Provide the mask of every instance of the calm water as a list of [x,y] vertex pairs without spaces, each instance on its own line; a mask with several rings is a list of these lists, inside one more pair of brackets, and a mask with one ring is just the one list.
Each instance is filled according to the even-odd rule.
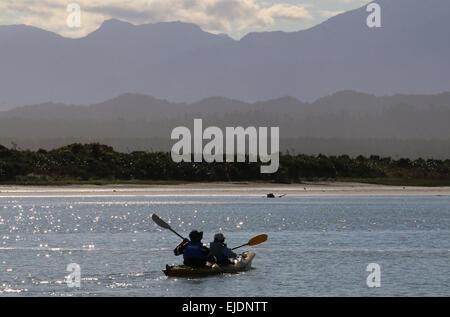
[[[176,197],[35,198],[0,198],[0,295],[49,296],[100,295],[107,296],[390,296],[450,296],[450,196],[410,197],[287,197],[272,200],[254,197]],[[180,241],[173,233],[159,228],[150,220],[152,212],[169,221],[172,226],[184,234],[195,228],[204,231],[205,242],[209,242],[216,231],[223,231],[230,246],[240,245],[256,234],[266,233],[270,236],[268,242],[252,248],[257,253],[253,265],[255,269],[244,273],[196,279],[182,279],[166,278],[161,271],[165,264],[180,263],[181,258],[173,256],[172,249]],[[69,263],[78,263],[81,268],[81,288],[69,288],[65,282],[66,268]],[[366,266],[373,261],[381,266],[381,288],[368,288]]]

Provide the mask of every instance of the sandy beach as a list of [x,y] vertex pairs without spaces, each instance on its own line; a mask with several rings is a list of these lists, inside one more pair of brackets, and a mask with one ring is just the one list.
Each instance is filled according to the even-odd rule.
[[78,185],[56,186],[24,186],[6,185],[0,186],[0,197],[90,197],[113,196],[123,197],[142,196],[264,196],[268,193],[272,193],[276,196],[282,195],[297,196],[372,196],[421,195],[450,195],[450,187],[427,187],[405,186],[393,186],[357,183],[331,182],[315,182],[299,184],[277,184],[245,182],[241,183],[227,183],[218,182],[214,183],[193,183],[174,185]]

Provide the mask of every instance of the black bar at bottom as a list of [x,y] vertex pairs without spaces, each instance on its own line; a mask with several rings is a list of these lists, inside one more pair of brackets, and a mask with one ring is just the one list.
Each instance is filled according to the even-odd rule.
[[106,297],[46,298],[28,297],[5,297],[0,299],[0,304],[4,309],[7,305],[16,310],[22,307],[29,307],[51,313],[69,312],[73,310],[80,311],[93,309],[118,313],[127,317],[137,310],[147,312],[146,316],[155,313],[159,315],[175,313],[179,316],[189,315],[204,316],[218,316],[257,315],[264,314],[271,315],[285,312],[298,313],[302,314],[307,312],[316,314],[328,312],[345,312],[347,316],[353,314],[361,316],[361,312],[367,313],[377,311],[386,311],[385,306],[390,309],[401,309],[402,313],[415,312],[419,309],[437,309],[439,305],[448,307],[449,298],[347,298],[339,298],[329,297],[325,298],[267,297],[230,297],[226,298],[220,297],[166,297],[162,298],[152,297],[124,298]]

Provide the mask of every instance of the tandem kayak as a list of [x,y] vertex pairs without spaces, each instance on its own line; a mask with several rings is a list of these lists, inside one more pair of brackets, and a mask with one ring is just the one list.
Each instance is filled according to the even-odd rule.
[[185,265],[175,266],[166,266],[166,269],[163,271],[166,276],[181,277],[199,277],[222,274],[225,273],[236,273],[246,271],[250,269],[252,261],[255,256],[254,252],[250,251],[242,253],[240,257],[236,260],[234,264],[226,265],[219,265],[215,264],[211,267],[193,268]]

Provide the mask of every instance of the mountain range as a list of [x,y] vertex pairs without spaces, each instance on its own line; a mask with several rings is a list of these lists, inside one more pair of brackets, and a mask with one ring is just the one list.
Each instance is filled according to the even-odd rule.
[[121,151],[144,150],[156,150],[169,151],[175,141],[170,139],[171,130],[178,126],[192,127],[194,118],[202,118],[204,126],[234,127],[239,126],[278,126],[280,130],[280,150],[313,154],[347,154],[351,155],[368,154],[380,154],[391,156],[448,158],[450,154],[450,92],[433,95],[398,95],[383,97],[351,91],[342,91],[329,96],[320,98],[314,102],[303,102],[293,97],[284,97],[261,102],[250,103],[223,97],[213,97],[192,103],[176,103],[141,94],[124,94],[97,104],[85,105],[71,105],[51,103],[24,106],[0,112],[0,144],[31,149],[44,148],[48,149],[74,142],[99,142],[110,145]]
[[435,94],[450,90],[450,41],[448,41],[450,0],[376,0],[381,7],[382,28],[370,28],[365,24],[368,13],[364,7],[338,15],[312,28],[296,32],[272,32],[250,33],[238,41],[222,34],[218,35],[205,32],[193,24],[175,22],[135,25],[114,19],[105,21],[99,29],[82,38],[65,38],[55,33],[24,25],[0,26],[0,109],[10,109],[17,106],[47,102],[70,104],[87,104],[98,103],[126,93],[144,94],[179,103],[191,103],[210,97],[219,96],[250,102],[290,96],[309,102],[342,90],[354,90],[377,95],[410,94]]
[[[450,109],[450,92],[433,95],[410,95],[398,94],[391,96],[380,96],[352,91],[341,91],[328,96],[320,98],[313,102],[303,102],[294,97],[283,97],[269,100],[250,103],[224,97],[210,97],[191,103],[180,103],[159,99],[149,95],[128,93],[99,103],[87,105],[71,105],[49,102],[33,105],[22,106],[7,110],[0,111],[0,119],[45,120],[92,121],[159,121],[178,118],[184,120],[199,117],[209,117],[222,118],[233,114],[258,113],[262,116],[264,114],[278,120],[292,119],[301,120],[312,117],[322,117],[344,113],[347,118],[361,119],[367,116],[381,115],[387,113],[394,115],[394,111],[398,111],[406,117],[410,111],[421,112],[437,111]],[[249,117],[249,121],[262,121],[256,117]]]

